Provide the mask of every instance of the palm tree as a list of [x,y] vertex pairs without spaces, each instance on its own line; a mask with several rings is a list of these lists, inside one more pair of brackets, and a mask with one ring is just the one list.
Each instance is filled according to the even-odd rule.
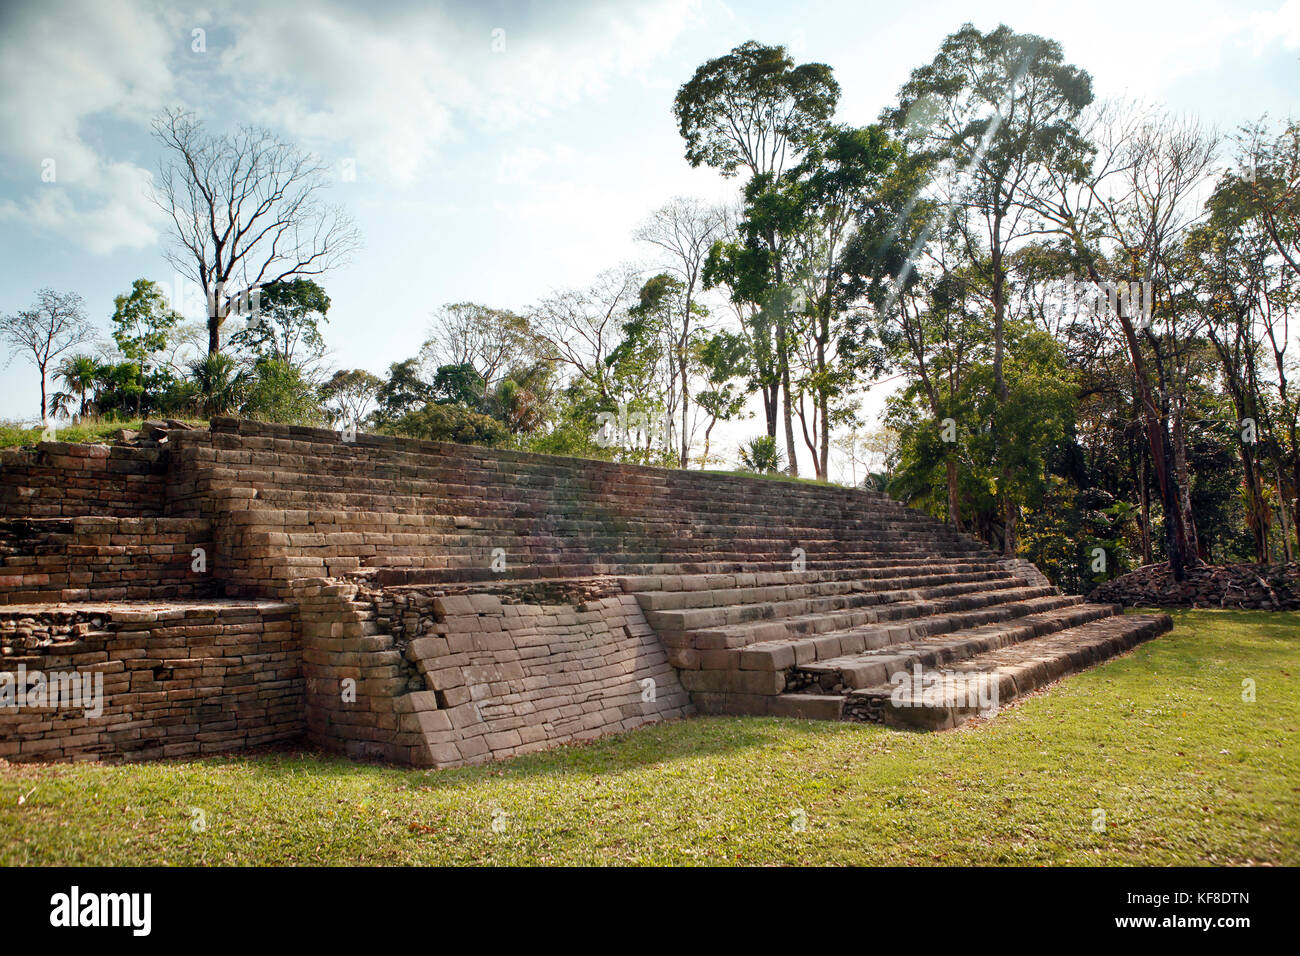
[[761,474],[770,474],[780,471],[784,466],[783,456],[775,438],[764,434],[751,440],[739,449],[740,464],[744,470]]
[[205,416],[225,415],[239,405],[247,379],[247,371],[239,369],[237,361],[226,353],[214,352],[193,360],[188,366],[192,379],[197,387],[200,409]]
[[82,354],[66,357],[55,371],[54,379],[61,382],[78,395],[80,400],[80,416],[84,418],[88,410],[87,392],[95,385],[100,367],[93,357]]
[[70,393],[62,391],[56,391],[49,396],[48,403],[48,413],[51,418],[70,418],[68,408],[72,401],[73,397]]

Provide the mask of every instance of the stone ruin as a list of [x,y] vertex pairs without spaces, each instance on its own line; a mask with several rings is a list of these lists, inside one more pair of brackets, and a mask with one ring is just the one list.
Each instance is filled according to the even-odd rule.
[[[181,758],[297,741],[360,758],[436,768],[487,761],[701,713],[867,721],[927,729],[948,728],[1169,629],[1168,616],[1118,616],[1116,607],[1061,594],[1028,562],[1001,559],[976,540],[875,492],[720,474],[670,470],[220,418],[207,429],[159,429],[156,441],[108,446],[50,442],[0,453],[0,759],[23,760]],[[103,687],[97,701],[70,701],[68,674]]]

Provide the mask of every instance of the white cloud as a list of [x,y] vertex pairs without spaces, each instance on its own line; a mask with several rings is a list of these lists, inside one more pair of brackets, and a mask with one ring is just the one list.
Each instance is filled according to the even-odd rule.
[[[222,80],[253,120],[283,129],[293,138],[357,158],[358,174],[412,184],[434,159],[471,126],[499,132],[547,116],[555,108],[605,91],[610,77],[640,72],[666,51],[690,21],[698,0],[640,0],[611,8],[600,5],[546,9],[546,15],[515,14],[496,24],[470,8],[421,6],[395,11],[381,21],[355,5],[319,5],[306,12],[300,5],[266,5],[224,18],[234,43],[220,54]],[[505,48],[493,52],[493,31],[500,29]]]
[[[0,39],[0,85],[6,92],[0,100],[0,154],[15,173],[16,196],[0,206],[0,218],[28,223],[41,230],[62,236],[96,253],[106,253],[120,247],[144,247],[157,241],[158,214],[143,191],[149,174],[129,161],[110,158],[86,137],[89,122],[110,119],[143,122],[171,90],[171,76],[165,64],[170,39],[137,3],[122,1],[95,5],[56,2],[8,11]],[[54,183],[41,181],[49,160],[53,160]]]

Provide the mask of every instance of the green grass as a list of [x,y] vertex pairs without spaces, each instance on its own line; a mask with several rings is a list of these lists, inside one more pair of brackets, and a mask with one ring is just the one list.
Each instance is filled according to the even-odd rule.
[[[0,766],[0,862],[7,864],[1154,864],[1300,864],[1300,613],[1178,611],[1176,631],[1017,704],[990,722],[953,732],[921,735],[868,726],[767,719],[694,719],[486,767],[425,772],[360,764],[305,752],[125,766]],[[1256,681],[1257,703],[1242,702],[1244,678]],[[1092,828],[1096,808],[1106,810],[1104,833]],[[207,829],[193,828],[194,808],[204,811]],[[791,826],[796,810],[806,813],[806,831]],[[494,811],[504,828],[493,832]]]
[[[101,443],[111,440],[110,436],[121,429],[138,430],[145,419],[117,420],[106,419],[88,421],[78,424],[55,422],[55,441],[74,443]],[[36,445],[41,441],[43,429],[39,426],[28,426],[10,421],[0,421],[0,448]],[[186,419],[188,424],[204,427],[208,424],[206,420]]]

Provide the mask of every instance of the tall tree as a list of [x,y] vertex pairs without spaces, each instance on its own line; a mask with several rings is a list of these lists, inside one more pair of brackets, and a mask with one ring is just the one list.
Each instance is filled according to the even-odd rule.
[[154,120],[154,132],[164,149],[153,199],[173,223],[168,261],[200,287],[208,305],[208,353],[221,351],[221,328],[232,307],[258,287],[299,277],[316,276],[345,261],[359,245],[359,235],[349,216],[338,206],[325,203],[323,194],[328,185],[327,167],[319,160],[262,128],[246,126],[231,134],[209,134],[193,113],[172,108]]
[[1071,171],[1048,170],[1032,203],[1044,222],[1065,239],[1082,266],[1084,279],[1093,286],[1097,317],[1113,326],[1128,351],[1157,485],[1165,512],[1166,546],[1173,576],[1182,581],[1186,566],[1200,564],[1182,427],[1188,365],[1193,359],[1196,314],[1178,307],[1171,264],[1188,232],[1201,217],[1200,199],[1213,171],[1218,140],[1194,121],[1174,119],[1160,113],[1105,103],[1088,120],[1088,135],[1094,154],[1086,174],[1080,179]]
[[436,312],[421,354],[433,367],[468,365],[474,368],[487,388],[495,387],[508,372],[529,362],[537,354],[537,339],[526,318],[509,311],[467,302],[444,305]]
[[0,316],[0,339],[6,342],[12,350],[11,358],[18,354],[28,359],[40,374],[40,419],[44,420],[50,411],[47,399],[47,370],[58,357],[89,340],[92,330],[85,313],[84,300],[76,293],[60,293],[48,288],[38,290],[36,303],[28,309]]
[[[986,34],[969,23],[946,39],[932,62],[916,70],[900,92],[898,105],[885,111],[883,118],[911,143],[947,160],[944,179],[936,184],[945,195],[945,215],[955,215],[966,239],[969,260],[984,271],[993,320],[993,381],[996,394],[1005,400],[1008,392],[1003,372],[1009,269],[1007,258],[1014,245],[1039,229],[1030,199],[1049,170],[1078,177],[1083,175],[1088,146],[1075,126],[1080,111],[1094,99],[1089,74],[1064,62],[1060,44],[1040,36],[1016,33],[1003,24]],[[1015,553],[1017,515],[1007,500],[1007,554]]]
[[680,383],[680,447],[679,468],[688,467],[691,435],[690,418],[690,360],[695,351],[693,333],[697,313],[703,314],[696,299],[703,286],[703,274],[710,250],[715,242],[722,238],[726,225],[726,216],[723,210],[686,197],[677,197],[656,211],[637,231],[637,238],[658,247],[666,257],[668,269],[680,284],[679,306],[673,311],[667,331],[670,338],[671,375],[674,381]]
[[[770,185],[781,175],[787,164],[796,160],[831,119],[841,90],[828,65],[817,63],[796,65],[783,46],[766,46],[751,40],[700,66],[675,97],[674,110],[686,147],[686,157],[692,166],[708,165],[731,177],[745,167],[755,179]],[[790,474],[798,474],[792,411],[788,301],[782,258],[785,241],[779,233],[769,232],[762,237],[766,249],[776,257],[771,270],[772,286],[758,313],[762,322],[772,321],[776,373],[782,391],[781,408]],[[771,228],[776,229],[776,217],[767,217]]]
[[292,365],[320,357],[326,349],[319,325],[326,321],[331,302],[324,289],[316,281],[300,278],[270,283],[261,288],[256,311],[249,319],[244,329],[232,336],[233,343],[250,349],[259,355],[276,358],[284,363]]

